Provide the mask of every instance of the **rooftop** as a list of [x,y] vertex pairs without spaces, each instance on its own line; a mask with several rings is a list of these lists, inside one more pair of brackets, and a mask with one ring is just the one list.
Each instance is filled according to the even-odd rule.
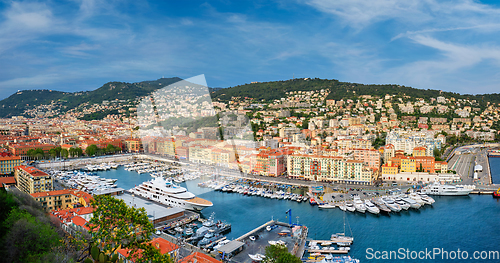
[[123,200],[127,205],[132,206],[138,208],[142,207],[145,208],[147,214],[150,219],[154,219],[161,218],[169,216],[174,215],[185,210],[177,207],[172,207],[168,208],[155,202],[132,195],[128,193],[125,193],[120,195],[114,196],[115,198]]

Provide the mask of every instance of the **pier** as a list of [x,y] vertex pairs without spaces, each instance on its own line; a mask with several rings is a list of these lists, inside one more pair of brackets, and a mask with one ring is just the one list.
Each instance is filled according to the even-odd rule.
[[[230,259],[235,262],[246,263],[253,262],[249,255],[257,254],[265,254],[265,248],[270,245],[276,243],[280,243],[287,247],[288,251],[294,255],[300,258],[303,256],[305,250],[304,248],[308,232],[307,227],[294,225],[290,225],[287,223],[280,222],[276,220],[271,220],[250,231],[235,239],[234,241],[244,244],[243,250]],[[268,226],[272,227],[270,231],[266,229]]]

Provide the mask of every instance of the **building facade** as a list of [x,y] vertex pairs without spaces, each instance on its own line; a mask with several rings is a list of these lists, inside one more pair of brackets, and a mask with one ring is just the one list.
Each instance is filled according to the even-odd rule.
[[7,156],[5,157],[0,157],[0,175],[10,174],[10,173],[14,172],[14,167],[21,165],[21,161],[22,161],[20,156]]
[[46,173],[36,168],[22,165],[15,167],[15,171],[14,174],[16,181],[18,189],[26,193],[31,194],[39,192],[52,191],[53,189],[53,178]]

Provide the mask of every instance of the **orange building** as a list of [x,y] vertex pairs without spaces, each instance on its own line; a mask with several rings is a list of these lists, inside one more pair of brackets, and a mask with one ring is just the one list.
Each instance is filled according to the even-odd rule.
[[416,168],[417,171],[432,173],[435,173],[435,158],[430,156],[419,156],[417,157],[413,157],[415,158]]
[[9,146],[9,149],[12,154],[18,156],[26,156],[28,151],[32,149],[42,149],[46,155],[47,154],[49,150],[56,147],[55,145],[51,144],[50,144],[28,143],[26,144],[17,144]]

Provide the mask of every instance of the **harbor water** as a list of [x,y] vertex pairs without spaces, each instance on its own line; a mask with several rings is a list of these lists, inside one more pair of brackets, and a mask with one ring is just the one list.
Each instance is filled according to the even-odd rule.
[[492,175],[492,183],[495,184],[500,184],[500,158],[496,157],[492,158],[489,158],[490,168]]
[[[181,184],[200,197],[211,201],[215,205],[202,211],[202,215],[207,218],[214,211],[218,220],[223,220],[232,224],[232,230],[226,237],[233,239],[240,236],[273,218],[283,222],[290,222],[285,212],[289,209],[293,210],[291,222],[306,225],[309,229],[309,238],[316,240],[328,240],[332,234],[344,232],[344,216],[345,218],[347,235],[353,234],[354,242],[349,255],[364,262],[376,261],[383,262],[391,262],[391,260],[383,259],[376,260],[373,256],[375,252],[406,250],[419,252],[439,249],[443,251],[467,251],[469,258],[476,251],[500,251],[500,203],[498,199],[493,199],[491,195],[473,195],[462,197],[434,197],[436,201],[433,206],[427,206],[418,210],[406,211],[389,216],[343,212],[339,208],[322,210],[315,206],[310,206],[307,202],[299,203],[293,201],[272,199],[255,196],[247,196],[235,193],[216,192],[209,188],[198,188],[199,179]],[[128,190],[151,178],[148,174],[139,174],[127,171],[122,166],[116,170],[96,173],[101,177],[118,179],[117,186]],[[438,254],[436,258],[424,260],[417,259],[411,260],[401,258],[392,262],[447,262],[460,260],[442,259]],[[492,172],[499,173],[499,169],[494,168],[497,163],[490,159]],[[484,262],[499,262],[500,260],[477,260]]]

